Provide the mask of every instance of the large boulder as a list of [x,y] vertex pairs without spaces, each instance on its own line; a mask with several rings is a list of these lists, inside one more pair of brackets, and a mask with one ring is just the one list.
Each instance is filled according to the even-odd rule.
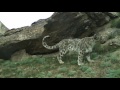
[[0,58],[7,60],[11,58],[11,55],[20,50],[27,49],[31,42],[37,39],[41,36],[43,31],[44,31],[44,25],[46,24],[46,20],[42,20],[42,22],[43,23],[39,24],[34,25],[34,24],[30,26],[23,27],[15,29],[12,29],[6,32],[5,31],[4,37],[3,35],[0,39]]
[[50,35],[51,38],[45,40],[48,44],[49,45],[53,45],[57,43],[63,39],[68,38],[82,38],[87,36],[91,36],[95,33],[96,33],[98,28],[105,26],[107,24],[113,19],[118,17],[118,13],[106,12],[55,12],[50,18],[39,20],[38,21],[31,24],[31,26],[28,26],[10,30],[10,31],[5,32],[4,37],[3,35],[0,39],[0,58],[5,59],[10,59],[11,57],[14,53],[24,49],[26,52],[27,53],[33,55],[38,55],[52,53],[58,51],[57,49],[55,50],[51,50],[45,49],[42,45],[42,38],[47,35]]

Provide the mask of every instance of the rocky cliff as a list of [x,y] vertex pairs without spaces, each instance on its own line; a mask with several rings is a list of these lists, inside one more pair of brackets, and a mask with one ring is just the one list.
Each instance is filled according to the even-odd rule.
[[5,32],[3,36],[0,37],[0,58],[3,59],[11,59],[11,56],[15,53],[19,51],[24,50],[30,55],[38,55],[52,53],[57,51],[59,50],[48,50],[43,47],[41,43],[42,39],[45,35],[49,35],[52,37],[50,38],[45,41],[49,44],[47,45],[53,45],[57,43],[63,39],[68,38],[81,38],[94,35],[94,33],[98,33],[99,31],[104,30],[105,30],[106,25],[109,29],[109,24],[113,19],[118,18],[118,13],[116,12],[55,12],[50,18],[39,20],[38,21],[31,24],[31,26],[28,26],[10,30]]

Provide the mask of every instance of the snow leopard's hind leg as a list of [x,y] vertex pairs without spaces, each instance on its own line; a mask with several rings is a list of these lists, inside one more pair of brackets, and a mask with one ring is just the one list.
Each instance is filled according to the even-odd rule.
[[63,49],[61,51],[60,49],[59,56],[58,54],[57,58],[60,64],[64,64],[63,60],[62,62],[62,58],[67,52],[67,50]]
[[78,64],[79,66],[84,65],[83,61],[83,57],[84,55],[82,51],[81,51],[79,52],[78,53]]

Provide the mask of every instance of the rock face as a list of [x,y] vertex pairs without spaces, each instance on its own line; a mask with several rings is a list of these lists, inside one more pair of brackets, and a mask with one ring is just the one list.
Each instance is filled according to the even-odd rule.
[[5,32],[9,30],[0,20],[0,36],[4,35]]
[[41,41],[42,43],[42,39],[45,35],[49,35],[52,37],[48,39],[46,39],[46,41],[48,44],[49,45],[53,45],[57,43],[63,39],[68,38],[82,38],[86,36],[91,36],[98,31],[97,30],[97,29],[107,24],[113,19],[118,17],[118,13],[112,12],[55,12],[50,18],[46,19],[39,20],[36,22],[32,23],[32,25],[15,29],[10,30],[6,32],[5,32],[4,36],[0,37],[0,58],[5,59],[11,59],[11,57],[14,53],[19,52],[19,51],[24,49],[28,54],[35,55],[47,54],[50,53],[58,51],[56,50],[48,50],[43,47]]

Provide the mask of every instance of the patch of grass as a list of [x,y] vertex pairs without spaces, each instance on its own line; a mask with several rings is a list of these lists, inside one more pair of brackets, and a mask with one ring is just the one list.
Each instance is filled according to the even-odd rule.
[[111,27],[114,28],[120,28],[120,18],[118,19],[116,19],[111,22]]
[[53,75],[51,71],[48,71],[47,76],[50,77]]
[[52,65],[48,68],[52,69],[56,69],[56,66],[54,65]]
[[[1,73],[0,76],[1,77],[2,75],[4,79],[5,76],[7,78],[12,76],[15,75],[16,69],[15,68],[9,69],[10,68],[6,68],[2,69],[0,73]],[[11,72],[12,72],[12,73],[11,74]]]
[[44,72],[39,72],[36,76],[36,77],[41,78],[45,78],[46,77],[46,73]]
[[106,53],[104,57],[103,55],[104,59],[104,61],[103,64],[105,61],[106,64],[110,64],[111,61],[112,64],[111,65],[116,63],[120,63],[120,52],[118,51],[114,51],[116,52],[109,53],[108,51],[107,55]]
[[69,71],[68,74],[68,76],[72,76],[76,75],[77,72],[75,71]]
[[64,73],[65,71],[66,73],[68,69],[65,67],[62,67],[58,68],[58,71],[62,73],[63,72]]
[[98,54],[96,53],[92,53],[91,56],[91,58],[94,58],[98,56]]
[[109,58],[111,61],[111,63],[115,64],[116,63],[120,63],[120,53],[115,51],[112,55],[111,53]]
[[80,67],[80,71],[81,69],[84,73],[89,67],[90,66],[83,65],[81,66]]
[[46,59],[44,58],[40,58],[37,60],[39,64],[45,64],[46,63]]
[[112,67],[110,66],[112,65],[111,62],[105,62],[105,61],[101,63],[100,66],[102,68]]
[[43,69],[48,70],[50,67],[50,65],[48,64],[44,66],[43,65]]
[[111,63],[116,64],[114,63],[119,63],[120,61],[120,60],[115,57],[111,57]]
[[120,69],[116,69],[118,70],[108,70],[106,76],[106,78],[120,78]]
[[109,62],[111,60],[110,57],[104,57],[104,62]]
[[[120,63],[119,65],[120,57],[120,49],[118,50],[113,52],[109,52],[101,54],[94,52],[92,53],[91,58],[91,59],[96,60],[95,63],[85,63],[84,65],[80,66],[77,65],[77,55],[73,54],[74,56],[71,55],[70,58],[64,58],[63,60],[65,63],[63,65],[59,64],[59,63],[56,58],[54,60],[53,57],[49,57],[39,58],[41,57],[30,58],[25,60],[21,60],[16,62],[17,61],[0,61],[0,78],[94,78],[114,77],[119,77],[119,71]],[[116,59],[117,61],[117,62],[115,61]]]
[[73,65],[77,65],[77,60],[72,60],[70,63]]
[[90,67],[86,66],[83,66],[79,69],[81,69],[84,74],[83,74],[85,78],[92,78],[96,76],[96,72]]
[[54,77],[57,78],[62,78],[65,77],[61,74],[58,74]]
[[94,72],[92,68],[89,68],[84,72],[91,75],[95,75],[96,74],[95,71]]

